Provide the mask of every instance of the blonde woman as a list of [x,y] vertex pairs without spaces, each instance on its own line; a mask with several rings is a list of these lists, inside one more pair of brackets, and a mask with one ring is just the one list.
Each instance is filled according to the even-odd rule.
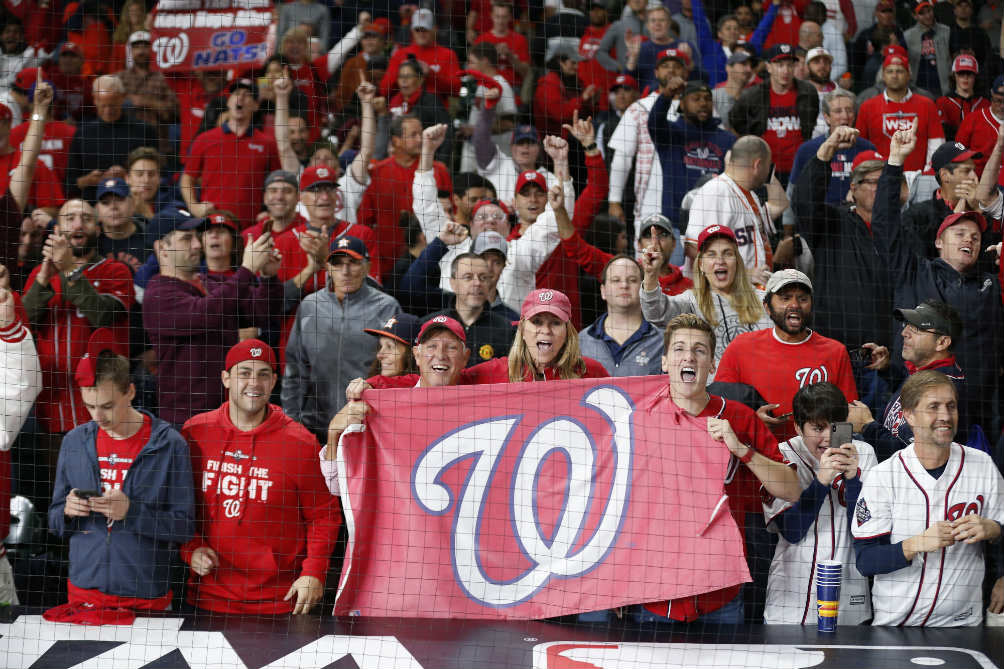
[[772,322],[763,307],[763,291],[752,287],[744,264],[739,253],[737,241],[734,232],[726,226],[714,225],[704,229],[698,239],[698,254],[695,264],[694,287],[679,295],[669,296],[662,292],[658,279],[662,259],[659,247],[651,247],[642,251],[641,263],[644,274],[641,292],[641,301],[644,318],[661,329],[677,314],[694,313],[711,325],[716,335],[715,363],[717,364],[729,343],[741,333],[772,327]]

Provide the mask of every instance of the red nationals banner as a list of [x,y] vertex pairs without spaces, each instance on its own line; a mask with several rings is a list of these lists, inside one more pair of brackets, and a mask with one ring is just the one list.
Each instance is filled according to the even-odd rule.
[[371,408],[365,429],[343,434],[339,457],[339,483],[350,539],[335,608],[336,615],[442,618],[535,619],[694,595],[750,581],[740,533],[729,512],[722,486],[732,454],[706,434],[706,419],[693,419],[668,403],[665,377],[641,377],[416,389],[369,391],[364,397]]
[[272,21],[272,0],[160,0],[155,7],[151,27],[152,46],[159,69],[163,71],[182,71],[224,69],[240,66],[262,64],[267,55],[269,27]]

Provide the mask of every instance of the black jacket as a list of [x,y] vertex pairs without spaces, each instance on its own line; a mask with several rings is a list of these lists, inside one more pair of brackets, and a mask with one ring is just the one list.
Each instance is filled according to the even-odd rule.
[[853,348],[870,341],[889,347],[893,332],[892,314],[893,306],[892,278],[886,260],[880,253],[865,222],[849,203],[825,204],[825,197],[831,174],[830,164],[812,156],[803,169],[796,184],[792,204],[796,219],[797,230],[809,245],[815,261],[813,305],[815,329]]
[[[731,126],[739,136],[748,135],[763,135],[767,129],[767,121],[770,104],[770,82],[768,76],[762,83],[752,86],[742,93],[730,111],[729,120]],[[803,141],[811,139],[819,112],[819,97],[815,87],[808,83],[796,79],[794,82],[797,90],[796,107],[798,113]]]
[[[999,381],[998,371],[1004,359],[1004,311],[1001,300],[1001,286],[996,276],[974,270],[962,275],[940,258],[932,260],[917,253],[907,239],[901,220],[899,193],[903,167],[887,164],[880,177],[873,210],[872,228],[878,250],[888,264],[895,289],[894,302],[896,307],[913,308],[926,299],[937,299],[952,305],[964,321],[962,335],[954,347],[956,357],[978,399],[969,409],[972,422],[991,430],[990,417],[1001,412],[991,403]],[[895,357],[901,357],[902,341],[898,333],[894,343]],[[863,283],[858,290],[862,293],[873,288]]]

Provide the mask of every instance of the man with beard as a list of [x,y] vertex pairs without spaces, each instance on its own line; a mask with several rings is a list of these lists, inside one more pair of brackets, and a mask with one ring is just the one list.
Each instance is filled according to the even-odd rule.
[[889,155],[891,137],[894,132],[908,129],[916,122],[919,151],[915,151],[908,158],[903,171],[918,171],[931,161],[935,151],[944,141],[944,133],[937,107],[931,99],[915,93],[910,89],[910,66],[902,50],[893,50],[883,59],[882,78],[886,90],[882,93],[863,102],[859,110],[857,125],[862,137],[874,143],[878,152],[885,156]]
[[[831,79],[831,74],[833,59],[832,55],[825,49],[821,47],[816,47],[807,51],[806,58],[807,76],[806,80],[816,88],[820,101],[820,108],[822,108],[822,99],[824,95],[836,89],[836,85]],[[814,137],[827,134],[827,124],[821,109],[812,133]]]
[[[152,68],[151,33],[144,31],[136,31],[128,37],[127,48],[131,54],[133,65],[121,71],[117,75],[125,86],[126,97],[135,118],[155,127],[160,131],[162,144],[167,138],[167,127],[176,119],[178,108],[177,97],[162,73]],[[161,151],[171,148],[167,146],[160,146]]]
[[125,264],[114,260],[99,258],[97,249],[99,230],[94,209],[82,200],[74,199],[66,202],[60,210],[53,234],[46,240],[43,250],[43,262],[32,271],[27,280],[23,301],[36,341],[43,372],[43,387],[36,406],[36,416],[43,431],[56,438],[48,444],[51,464],[55,465],[61,435],[90,419],[73,376],[78,362],[85,354],[88,340],[95,329],[102,327],[110,328],[116,341],[125,347],[128,341],[128,312],[135,300],[131,271]]
[[757,414],[781,441],[796,436],[792,417],[792,401],[799,388],[826,380],[841,389],[849,403],[858,399],[849,356],[841,342],[822,336],[808,328],[812,320],[812,283],[806,275],[796,270],[787,269],[773,274],[767,283],[764,306],[774,323],[774,328],[741,334],[725,349],[715,378],[717,382],[742,383],[752,386],[768,403],[757,410]]
[[[676,77],[664,81],[660,88],[660,95],[655,101],[648,119],[649,132],[661,162],[663,179],[662,196],[662,213],[671,220],[678,220],[681,201],[688,191],[695,187],[698,180],[706,174],[717,175],[724,171],[726,154],[736,141],[735,135],[721,128],[719,119],[713,118],[712,90],[705,84],[697,81],[687,83]],[[667,115],[673,96],[682,89],[680,115],[673,123],[668,121]]]

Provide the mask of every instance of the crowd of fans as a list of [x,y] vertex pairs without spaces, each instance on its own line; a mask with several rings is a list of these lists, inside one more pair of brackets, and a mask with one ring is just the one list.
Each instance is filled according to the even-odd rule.
[[[1000,539],[1004,322],[1000,272],[1004,131],[1001,5],[954,2],[643,0],[450,1],[365,7],[297,0],[275,7],[273,55],[253,66],[179,73],[158,71],[144,2],[22,0],[4,4],[0,51],[0,340],[7,399],[0,467],[14,471],[10,485],[0,485],[0,509],[12,491],[48,514],[48,531],[69,541],[68,603],[46,615],[78,623],[180,604],[231,613],[304,613],[321,599],[340,527],[336,459],[339,434],[366,420],[365,389],[668,374],[667,402],[708,422],[708,432],[732,451],[735,468],[725,482],[761,593],[736,589],[638,607],[639,625],[679,622],[809,622],[806,590],[825,528],[828,552],[846,563],[848,623],[971,625],[983,620],[983,542]],[[898,526],[911,507],[893,494],[896,460],[933,481],[921,492],[944,496],[943,518]],[[938,553],[965,583],[949,596],[927,593],[923,570]],[[0,600],[42,602],[23,575],[2,564]],[[949,514],[952,475],[984,503]],[[991,610],[1004,609],[1004,580],[987,580]],[[830,425],[850,421],[856,439],[830,444]],[[65,565],[59,542],[50,542],[47,559]],[[961,476],[967,456],[985,478]],[[994,548],[995,578],[1004,565]]]

